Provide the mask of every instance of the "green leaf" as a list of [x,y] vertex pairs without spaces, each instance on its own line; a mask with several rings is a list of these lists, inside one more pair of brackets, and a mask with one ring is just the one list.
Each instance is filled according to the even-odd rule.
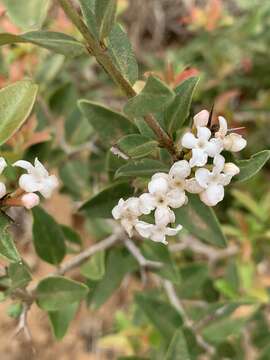
[[7,10],[7,13],[13,23],[19,27],[25,30],[40,28],[46,17],[49,5],[49,0],[29,0],[25,1],[11,0],[2,0]]
[[90,136],[93,132],[92,126],[89,123],[86,118],[82,116],[81,112],[76,108],[67,118],[65,122],[65,136],[66,140],[70,145],[75,146],[79,145],[88,141],[90,137]]
[[107,37],[110,33],[115,23],[116,14],[117,6],[117,0],[99,0],[95,2],[95,12],[99,35],[99,39],[102,40]]
[[196,77],[191,77],[180,84],[176,89],[176,96],[173,102],[167,109],[165,113],[165,122],[168,133],[172,134],[176,131],[180,129],[183,125],[189,114],[192,98],[195,89],[198,83],[199,79]]
[[202,202],[197,195],[189,194],[188,199],[189,197],[188,204],[178,209],[175,209],[176,221],[177,224],[180,224],[191,233],[197,237],[206,241],[207,242],[220,247],[226,247],[226,239],[221,229],[220,225],[216,216],[213,210]]
[[26,120],[30,114],[34,104],[36,97],[38,88],[39,87],[29,80],[23,80],[10,85],[0,90],[0,145],[4,144],[19,128]]
[[8,219],[2,214],[0,214],[0,256],[1,256],[8,260],[13,262],[17,262],[21,261],[20,255],[19,254],[15,246],[10,234],[8,232],[7,228],[9,224]]
[[32,210],[34,219],[33,226],[33,237],[34,245],[36,252],[41,259],[51,264],[56,265],[60,263],[63,259],[66,253],[65,240],[64,235],[60,226],[56,223],[54,219],[40,207],[36,207]]
[[180,283],[180,275],[178,270],[166,245],[156,243],[152,242],[143,242],[142,253],[146,259],[153,261],[161,262],[163,265],[161,269],[151,271],[158,273],[160,276],[165,278],[176,284]]
[[48,314],[54,335],[57,340],[61,340],[65,335],[73,318],[74,318],[78,308],[79,303],[74,303],[67,306],[64,306],[61,310],[48,312]]
[[83,276],[84,276],[89,279],[96,281],[100,280],[104,275],[105,273],[105,253],[104,251],[100,251],[91,257],[91,259],[83,265],[82,266],[80,270]]
[[138,79],[138,65],[128,37],[125,31],[120,24],[116,24],[110,34],[108,40],[107,44],[109,52],[114,63],[121,72],[121,73],[132,86]]
[[88,288],[83,284],[60,276],[58,277],[49,277],[44,279],[40,281],[37,287],[36,293],[37,301],[38,306],[44,310],[49,311],[57,311],[63,309],[63,305],[66,306],[72,304],[77,303],[85,298],[88,292]]
[[81,55],[86,52],[85,48],[83,44],[72,37],[63,33],[46,31],[34,31],[19,35],[7,33],[0,33],[0,46],[9,44],[20,43],[31,43],[47,49],[56,53],[64,55],[68,57],[73,57]]
[[168,170],[168,166],[161,162],[157,160],[147,159],[141,159],[143,160],[133,161],[129,161],[118,169],[115,174],[115,178],[126,177],[131,177],[140,176],[142,177],[147,176],[152,176],[154,173],[159,172],[167,171]]
[[97,103],[92,102],[85,100],[79,100],[79,107],[83,114],[87,119],[98,134],[101,140],[104,141],[104,145],[109,146],[119,139],[123,135],[133,133],[137,131],[136,127],[132,123],[128,118],[121,114],[111,110]]
[[79,1],[82,13],[88,28],[93,36],[97,39],[98,39],[98,30],[95,13],[95,0],[77,0]]
[[155,297],[143,294],[136,294],[135,301],[145,314],[149,320],[163,336],[167,341],[171,340],[176,330],[177,329],[182,326],[183,323],[180,315],[169,303],[159,300]]
[[135,159],[147,156],[148,155],[152,152],[157,149],[158,145],[158,142],[154,140],[151,140],[148,138],[138,134],[132,134],[121,138],[117,143],[117,147],[125,154],[129,157]]
[[130,116],[137,117],[145,115],[151,113],[153,113],[165,110],[168,105],[174,100],[175,95],[173,91],[164,83],[159,79],[150,75],[142,91],[136,96],[130,99],[127,103],[124,108],[125,113]]
[[8,274],[11,280],[11,285],[12,289],[21,288],[25,287],[31,280],[31,276],[29,271],[26,265],[21,261],[19,262],[15,262],[10,264],[8,268]]
[[95,283],[94,289],[90,292],[89,297],[89,301],[92,308],[96,309],[103,305],[116,290],[120,285],[125,275],[138,269],[138,264],[131,254],[121,249],[115,249],[110,251],[106,263],[106,271],[104,276],[101,281]]
[[87,201],[80,207],[79,211],[85,211],[89,217],[93,217],[108,218],[112,217],[111,212],[114,206],[116,206],[120,198],[126,198],[132,195],[134,190],[130,186],[129,184],[125,182],[117,183],[110,186],[105,189]]
[[76,244],[80,246],[82,245],[82,241],[80,235],[78,233],[68,226],[64,225],[61,225],[61,228],[65,238],[65,240],[71,243]]
[[165,360],[191,360],[188,350],[186,340],[182,330],[181,331],[180,329],[176,331],[170,344],[166,355]]
[[240,169],[240,174],[238,175],[234,178],[235,180],[240,182],[245,181],[251,178],[256,175],[270,158],[270,150],[264,150],[262,151],[257,153],[253,155],[250,159],[237,161],[236,164]]

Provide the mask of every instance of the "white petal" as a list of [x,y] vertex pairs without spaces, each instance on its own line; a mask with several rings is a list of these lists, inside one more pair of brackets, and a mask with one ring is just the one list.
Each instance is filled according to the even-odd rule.
[[193,117],[195,127],[203,127],[207,126],[207,125],[209,118],[209,112],[206,110],[202,110]]
[[35,176],[26,174],[23,174],[19,179],[19,184],[20,188],[27,192],[32,192],[39,191],[41,187],[41,186],[40,182],[37,181]]
[[174,163],[169,172],[169,176],[171,177],[183,179],[189,176],[191,172],[191,169],[189,164],[188,161],[184,160],[181,160]]
[[0,199],[4,197],[6,194],[6,187],[4,183],[0,182]]
[[37,173],[40,177],[47,177],[49,175],[48,172],[43,165],[38,159],[39,158],[35,158],[35,163],[34,161],[35,169]]
[[140,202],[139,198],[135,197],[131,197],[127,199],[125,204],[126,208],[132,215],[137,216],[141,215],[140,208]]
[[117,220],[121,218],[123,212],[124,206],[125,201],[121,198],[118,203],[112,210],[112,216]]
[[59,185],[57,177],[54,175],[50,175],[52,176],[49,176],[42,181],[41,182],[42,185],[39,190],[42,195],[46,198],[50,198],[53,192],[58,186]]
[[170,223],[174,223],[175,221],[175,215],[173,211],[168,207],[163,206],[165,207],[160,207],[155,210],[155,221],[156,225],[160,226],[163,225],[165,226]]
[[190,165],[191,167],[198,166],[204,166],[207,162],[208,156],[206,152],[202,149],[192,149],[192,157],[190,160]]
[[204,189],[204,188],[200,186],[198,182],[195,178],[190,178],[192,179],[187,179],[185,182],[185,187],[186,191],[191,192],[189,193],[197,194],[203,191]]
[[170,236],[174,236],[183,228],[182,225],[177,225],[177,227],[176,228],[172,228],[168,227],[166,229],[166,235]]
[[148,187],[148,191],[149,189],[150,194],[161,193],[166,193],[168,190],[169,186],[168,182],[165,178],[161,177],[157,177],[159,178],[155,178],[149,182]]
[[13,162],[13,166],[21,167],[22,168],[28,171],[28,173],[31,173],[32,172],[34,168],[32,164],[29,162],[24,160],[20,160],[18,161],[14,163]]
[[223,185],[221,186],[226,186],[230,183],[233,176],[228,174],[220,174],[219,177],[218,184]]
[[139,205],[141,213],[144,214],[150,214],[151,211],[155,209],[156,205],[156,202],[154,196],[150,194],[146,193],[144,193],[139,197],[140,203]]
[[133,235],[133,230],[132,232],[134,225],[134,223],[133,222],[127,219],[124,218],[120,220],[121,224],[130,237]]
[[159,172],[157,173],[156,173],[152,176],[151,180],[156,180],[154,179],[162,178],[168,181],[168,175],[167,173]]
[[196,147],[198,140],[191,132],[185,133],[181,141],[182,146],[188,149],[192,149]]
[[219,202],[223,200],[224,196],[224,189],[222,185],[211,185],[203,192],[199,194],[200,198],[206,205],[210,206],[214,206]]
[[138,221],[135,225],[135,227],[137,231],[142,237],[149,238],[151,235],[152,231],[155,225],[147,223],[143,221]]
[[152,233],[150,239],[156,242],[159,242],[164,244],[168,244],[168,242],[166,240],[166,232],[165,234],[166,228],[164,227],[165,228],[161,228],[157,226],[152,229]]
[[234,152],[238,152],[245,148],[247,144],[247,142],[241,135],[234,133],[231,134],[225,137],[224,142],[224,146],[225,150]]
[[211,181],[211,174],[209,170],[204,168],[202,168],[197,170],[196,170],[195,174],[195,178],[200,186],[206,189],[209,185]]
[[178,208],[184,205],[186,200],[185,191],[178,190],[176,189],[172,189],[174,190],[170,190],[167,194],[167,197],[168,205],[173,208]]
[[223,142],[219,139],[212,138],[208,143],[205,150],[210,157],[214,157],[222,151],[223,147]]
[[0,175],[6,167],[7,165],[6,160],[2,157],[0,157]]
[[226,136],[228,128],[226,119],[224,117],[220,116],[218,117],[219,125],[219,130],[215,133],[215,137],[218,138],[224,138]]
[[198,127],[197,130],[197,135],[199,139],[208,140],[211,136],[211,131],[206,127]]
[[214,167],[213,172],[213,174],[218,174],[223,171],[225,163],[225,158],[221,155],[216,155],[213,160]]
[[234,176],[240,173],[240,170],[238,166],[237,167],[234,163],[228,162],[230,163],[225,163],[223,171],[224,173],[229,175]]

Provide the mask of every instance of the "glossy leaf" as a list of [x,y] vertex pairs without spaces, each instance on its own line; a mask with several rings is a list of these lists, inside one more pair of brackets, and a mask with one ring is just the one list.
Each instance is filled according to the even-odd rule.
[[79,100],[79,107],[83,114],[98,134],[101,140],[105,142],[103,144],[109,146],[119,139],[123,135],[133,133],[137,130],[130,120],[123,115],[99,104],[85,100]]
[[99,35],[99,39],[102,40],[107,37],[110,33],[114,25],[116,16],[117,4],[117,0],[97,0],[95,3],[95,12],[96,20],[98,28]]
[[175,93],[176,91],[176,96],[173,102],[167,109],[165,113],[165,122],[168,133],[172,134],[176,131],[180,129],[183,125],[189,114],[192,98],[195,89],[198,83],[199,79],[195,77],[191,77],[183,82],[176,88]]
[[56,53],[64,55],[68,57],[73,57],[81,55],[86,52],[84,45],[72,37],[63,33],[46,31],[35,31],[31,32],[28,32],[24,34],[18,35],[11,34],[7,33],[0,33],[0,46],[9,44],[20,43],[31,43],[47,49]]
[[130,83],[132,86],[138,79],[138,65],[128,37],[125,31],[120,24],[116,24],[110,34],[108,38],[108,50],[114,63],[121,72],[121,73]]
[[96,281],[100,280],[104,275],[105,271],[105,253],[104,251],[100,251],[91,257],[90,260],[83,264],[80,270],[83,276],[84,276],[89,279]]
[[197,195],[189,194],[188,198],[189,198],[188,204],[182,207],[175,210],[176,219],[176,223],[181,225],[191,233],[201,239],[216,246],[222,247],[226,247],[226,239],[221,229],[220,225],[216,216],[213,210],[202,202]]
[[62,310],[48,312],[48,314],[54,335],[57,340],[61,340],[65,335],[68,329],[71,322],[75,316],[78,308],[78,303],[74,303],[67,306],[63,306]]
[[155,327],[163,336],[167,341],[171,340],[176,330],[177,329],[182,326],[182,319],[180,315],[169,303],[159,300],[153,296],[142,294],[137,294],[135,298],[136,302],[148,318],[149,320]]
[[44,279],[40,281],[37,287],[36,293],[37,301],[38,306],[44,310],[49,311],[55,311],[62,310],[64,306],[73,304],[77,303],[85,298],[88,292],[88,288],[83,284],[60,276],[58,277],[49,277]]
[[149,113],[153,113],[165,110],[168,105],[174,100],[175,95],[173,91],[164,83],[159,79],[150,75],[142,91],[136,96],[130,99],[127,103],[124,108],[125,113],[130,116],[137,117],[145,115]]
[[257,174],[270,158],[270,150],[264,150],[262,151],[257,153],[253,155],[250,159],[246,160],[241,160],[236,162],[237,166],[239,166],[240,170],[240,174],[238,175],[234,178],[235,180],[240,182],[245,181],[251,178]]
[[25,30],[36,29],[40,28],[47,14],[48,9],[50,1],[48,0],[29,0],[25,1],[11,0],[2,0],[7,10],[7,13],[13,23],[19,27]]
[[122,166],[116,171],[115,178],[126,177],[132,177],[139,176],[143,177],[146,176],[150,176],[157,172],[161,172],[166,171],[168,170],[168,166],[161,162],[157,160],[149,159],[142,159],[144,160],[132,161],[128,161],[127,164],[126,164]]
[[38,86],[29,80],[23,80],[10,85],[0,90],[0,145],[4,144],[20,127],[26,120],[30,114],[34,104],[38,90]]
[[35,207],[32,211],[33,211],[33,238],[35,250],[39,257],[43,260],[51,264],[56,265],[60,263],[63,259],[65,255],[66,251],[65,240],[64,235],[61,228],[49,214],[39,207]]
[[166,356],[165,355],[165,360],[191,360],[191,358],[189,354],[185,337],[182,330],[178,329],[175,333],[169,346]]
[[142,136],[138,134],[132,134],[121,138],[117,143],[117,147],[125,154],[129,157],[135,159],[147,156],[148,155],[152,152],[157,149],[158,145],[158,142],[154,140],[150,140],[149,138]]
[[84,203],[79,210],[87,213],[87,215],[91,217],[110,218],[112,217],[111,212],[114,206],[116,206],[120,198],[126,198],[132,195],[134,191],[128,183],[123,182],[121,183],[117,183],[110,186],[105,189]]

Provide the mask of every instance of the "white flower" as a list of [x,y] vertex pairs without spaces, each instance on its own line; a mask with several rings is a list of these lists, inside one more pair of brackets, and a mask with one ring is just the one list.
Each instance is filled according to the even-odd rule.
[[206,110],[201,110],[200,112],[196,114],[193,118],[195,127],[206,127],[208,123],[209,119],[209,115],[210,115],[208,111]]
[[138,217],[142,214],[140,210],[140,203],[139,198],[133,197],[131,197],[126,200],[120,199],[118,203],[112,210],[112,214],[114,218],[114,219],[119,220],[121,224],[124,228],[130,237],[133,233],[133,229],[138,220]]
[[223,141],[223,145],[225,150],[233,152],[238,152],[245,148],[247,144],[247,142],[241,135],[234,133],[227,135],[228,129],[227,122],[225,118],[221,116],[218,117],[219,123],[219,129],[215,134],[215,138],[220,139]]
[[222,172],[224,168],[225,160],[223,156],[219,155],[214,158],[214,166],[212,172],[207,169],[203,168],[196,170],[195,177],[200,186],[205,189],[199,195],[201,200],[208,206],[215,206],[219,202],[223,200],[224,196],[224,186],[229,184],[232,177],[231,173],[227,174],[223,173]]
[[211,135],[211,131],[206,127],[197,127],[197,138],[193,133],[189,132],[184,135],[182,139],[182,146],[188,149],[192,149],[192,156],[190,160],[190,167],[199,166],[204,166],[207,162],[208,156],[213,157],[219,154],[222,150],[222,141],[214,138],[210,139]]
[[166,227],[165,225],[155,225],[147,223],[143,221],[138,221],[135,227],[137,231],[142,237],[150,239],[156,242],[160,242],[164,244],[165,244],[169,243],[166,241],[166,235],[170,236],[174,236],[182,229],[182,225],[179,225],[175,228]]
[[20,187],[26,192],[30,193],[38,191],[46,198],[49,198],[52,194],[52,193],[58,185],[58,181],[56,175],[49,175],[48,171],[44,167],[36,157],[34,167],[29,161],[20,160],[14,163],[13,166],[17,166],[27,170],[28,174],[24,174],[20,177],[19,182]]
[[29,210],[38,205],[39,205],[40,201],[40,199],[38,195],[34,193],[27,193],[23,195],[21,199],[22,203],[22,204],[25,208]]
[[[0,199],[4,197],[6,194],[6,187],[4,183],[2,182],[0,182]],[[2,157],[0,157],[0,174],[2,174],[3,170],[6,168],[7,164],[4,158]]]
[[162,173],[156,173],[152,178],[148,185],[149,194],[148,192],[140,196],[140,204],[142,213],[148,214],[155,209],[155,220],[157,224],[167,225],[167,224],[175,221],[175,216],[173,212],[170,207],[174,208],[178,208],[184,204],[186,200],[185,193],[181,190],[175,189],[171,189],[169,183],[169,178],[168,174]]

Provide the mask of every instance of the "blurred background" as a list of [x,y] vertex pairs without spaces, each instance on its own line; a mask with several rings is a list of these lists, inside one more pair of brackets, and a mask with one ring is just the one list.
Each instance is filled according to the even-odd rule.
[[[193,113],[204,108],[210,110],[214,103],[215,113],[225,115],[231,127],[245,126],[244,135],[249,141],[242,157],[247,158],[258,151],[270,148],[270,2],[249,0],[119,0],[118,15],[127,31],[139,62],[141,79],[145,79],[150,73],[155,73],[173,87],[193,74],[201,77],[192,108]],[[19,44],[0,48],[0,87],[28,76],[36,78],[41,88],[35,113],[25,126],[10,140],[4,155],[10,159],[17,154],[26,153],[29,158],[38,153],[40,159],[49,157],[51,165],[58,169],[63,186],[60,193],[46,206],[59,222],[76,228],[86,239],[86,244],[103,237],[109,230],[102,223],[89,219],[83,223],[80,217],[74,215],[69,195],[77,202],[90,195],[98,182],[104,181],[101,171],[106,165],[97,152],[93,151],[90,159],[82,151],[92,145],[93,134],[89,124],[82,119],[75,124],[74,119],[81,117],[76,107],[77,98],[82,97],[101,102],[120,110],[125,100],[92,58],[84,57],[66,60],[62,55],[53,54],[32,45]],[[217,345],[221,352],[218,358],[245,359],[263,349],[264,359],[270,359],[269,338],[270,313],[267,305],[270,285],[270,186],[270,171],[269,164],[250,181],[232,186],[217,211],[230,244],[237,242],[239,249],[233,261],[229,259],[216,266],[207,255],[196,254],[189,250],[179,254],[183,265],[181,269],[183,278],[182,293],[187,302],[202,298],[212,303],[221,297],[228,300],[253,299],[255,303],[265,303],[263,311],[256,313],[256,305],[238,307],[228,324],[223,325],[224,337],[220,329]],[[16,323],[16,305],[0,304],[0,359],[32,359],[38,354],[38,359],[89,359],[93,360],[116,359],[122,356],[153,353],[158,349],[159,335],[145,320],[132,301],[133,293],[142,288],[139,278],[127,275],[114,295],[97,311],[81,308],[66,337],[58,343],[53,340],[47,318],[34,306],[29,317],[36,351],[20,337],[12,338]],[[50,266],[40,262],[32,252],[30,234],[30,218],[24,213],[16,212],[17,224],[15,230],[18,246],[33,269],[35,278],[43,276],[50,270]],[[75,37],[79,36],[60,9],[52,3],[44,28],[68,33]],[[0,1],[0,32],[22,33],[24,28],[11,22]],[[246,344],[239,354],[239,335],[243,328],[238,326],[246,316],[255,320],[248,325],[251,329],[244,338]],[[63,154],[68,154],[70,162],[63,162]],[[232,341],[227,339],[228,334],[236,335]]]

